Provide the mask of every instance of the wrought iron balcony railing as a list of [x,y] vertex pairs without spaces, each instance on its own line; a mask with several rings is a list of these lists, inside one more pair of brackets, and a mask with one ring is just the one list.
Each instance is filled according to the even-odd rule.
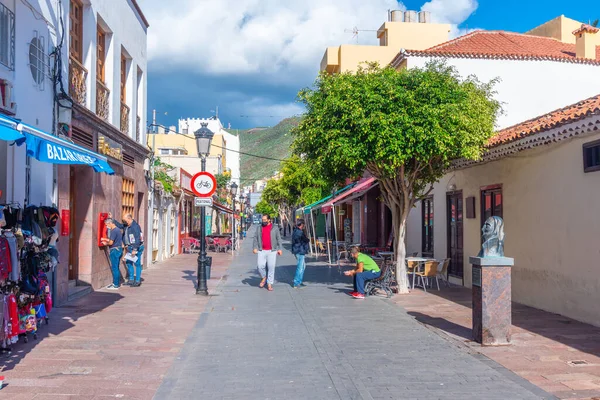
[[84,107],[86,104],[87,87],[86,84],[88,71],[85,68],[79,61],[72,57],[70,57],[69,61],[69,93],[73,100]]
[[97,79],[96,90],[96,114],[101,118],[107,122],[109,118],[109,107],[110,91],[106,85],[101,81]]
[[125,103],[121,102],[120,124],[120,128],[121,132],[128,135],[129,133],[129,121],[130,109]]

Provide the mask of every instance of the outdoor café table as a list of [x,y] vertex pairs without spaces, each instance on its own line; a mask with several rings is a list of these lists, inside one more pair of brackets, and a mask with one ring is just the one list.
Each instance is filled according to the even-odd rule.
[[389,259],[391,261],[393,260],[394,252],[384,251],[379,251],[378,254],[381,257],[386,261]]
[[414,289],[414,284],[416,272],[418,268],[426,262],[431,261],[432,261],[432,259],[420,257],[406,257],[407,268],[411,268],[408,265],[409,262],[413,262],[417,264],[412,268],[412,289]]

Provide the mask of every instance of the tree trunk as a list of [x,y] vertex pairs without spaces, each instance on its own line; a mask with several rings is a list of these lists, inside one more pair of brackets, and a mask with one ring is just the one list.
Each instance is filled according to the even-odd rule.
[[397,231],[398,232],[397,236],[395,249],[396,255],[396,275],[398,287],[398,294],[405,294],[409,293],[409,282],[405,260],[406,256],[405,238],[406,234],[406,216],[404,216],[401,221]]

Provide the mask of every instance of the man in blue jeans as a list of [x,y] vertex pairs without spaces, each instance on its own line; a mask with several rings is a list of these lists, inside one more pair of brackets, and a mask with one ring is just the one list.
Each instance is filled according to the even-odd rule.
[[381,274],[380,268],[372,258],[360,252],[358,247],[352,247],[350,253],[352,257],[356,259],[357,263],[356,269],[344,272],[345,276],[354,276],[354,291],[350,293],[353,298],[360,299],[365,299],[364,290],[365,282],[379,277]]
[[295,256],[297,260],[297,266],[293,284],[294,289],[300,286],[305,286],[302,282],[305,269],[305,256],[309,251],[309,240],[304,232],[305,223],[303,219],[298,219],[292,235],[292,252]]
[[111,270],[113,278],[113,283],[106,288],[110,290],[118,290],[120,286],[120,271],[119,266],[123,251],[122,246],[123,245],[122,238],[122,232],[111,218],[104,220],[108,230],[108,236],[101,238],[101,244],[109,246],[109,257],[111,265]]
[[[140,225],[134,220],[132,214],[125,214],[123,217],[123,225],[115,221],[114,222],[118,228],[124,229],[123,238],[123,242],[125,246],[126,257],[130,256],[138,259],[134,262],[126,258],[126,264],[128,271],[128,280],[125,284],[133,287],[137,287],[141,286],[142,259],[144,250],[143,235]],[[109,213],[109,219],[113,216]]]

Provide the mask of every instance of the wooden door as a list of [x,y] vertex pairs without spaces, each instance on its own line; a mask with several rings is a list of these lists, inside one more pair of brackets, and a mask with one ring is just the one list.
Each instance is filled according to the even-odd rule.
[[127,60],[124,55],[125,54],[121,54],[121,65],[120,86],[120,98],[122,103],[126,105],[126,89],[127,69],[126,71],[127,64]]
[[70,0],[70,10],[69,14],[70,24],[70,56],[71,56],[81,63],[83,59],[83,3],[79,0]]
[[447,195],[447,208],[448,258],[450,258],[450,263],[448,271],[449,275],[462,279],[464,284],[463,265],[463,257],[464,253],[463,246],[463,204],[462,191],[449,193]]
[[70,187],[69,191],[70,219],[69,248],[69,263],[68,280],[77,280],[78,276],[78,266],[79,262],[78,247],[79,242],[77,237],[78,229],[76,229],[76,208],[75,173],[74,168],[76,167],[70,166]]

